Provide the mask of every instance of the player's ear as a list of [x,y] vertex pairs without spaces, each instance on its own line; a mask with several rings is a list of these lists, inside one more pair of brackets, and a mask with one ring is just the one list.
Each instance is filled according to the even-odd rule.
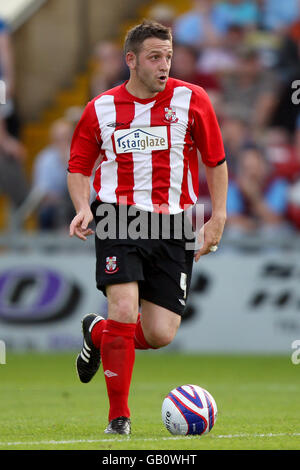
[[134,52],[130,51],[126,54],[125,61],[126,59],[126,63],[130,70],[134,70],[136,67],[137,60],[136,55]]

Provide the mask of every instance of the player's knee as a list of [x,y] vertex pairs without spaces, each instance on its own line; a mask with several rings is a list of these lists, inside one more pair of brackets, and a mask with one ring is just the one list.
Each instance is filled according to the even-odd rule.
[[158,349],[166,346],[172,342],[175,336],[176,332],[171,331],[167,332],[164,332],[161,331],[157,332],[153,332],[149,334],[148,341],[150,343],[153,348]]
[[129,323],[135,323],[138,311],[138,307],[130,296],[126,298],[120,298],[116,299],[109,304],[109,318],[120,322]]

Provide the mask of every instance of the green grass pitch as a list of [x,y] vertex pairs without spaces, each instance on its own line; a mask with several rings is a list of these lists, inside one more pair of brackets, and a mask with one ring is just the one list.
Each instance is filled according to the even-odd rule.
[[[300,449],[300,408],[299,404],[300,376],[300,365],[293,365],[289,356],[262,356],[188,355],[165,352],[137,352],[130,398],[132,417],[132,436],[128,437],[106,435],[103,431],[107,424],[108,401],[106,397],[104,377],[101,369],[90,384],[80,384],[74,368],[76,353],[50,354],[7,354],[7,363],[0,366],[0,414],[1,418],[0,437],[0,450],[9,449],[36,450],[40,449],[77,450],[89,449],[102,450],[153,450],[250,449]],[[161,405],[166,394],[174,387],[188,383],[203,386],[214,396],[219,409],[217,422],[210,433],[201,437],[171,436],[161,422]]]

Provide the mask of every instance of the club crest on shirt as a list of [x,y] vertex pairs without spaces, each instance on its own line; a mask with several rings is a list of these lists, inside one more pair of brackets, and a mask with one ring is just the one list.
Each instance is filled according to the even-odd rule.
[[170,107],[166,107],[165,110],[165,118],[168,122],[173,123],[177,123],[178,121],[178,119],[176,115],[176,111],[175,111]]
[[117,265],[117,257],[115,256],[109,256],[111,257],[106,257],[106,265],[105,272],[108,274],[112,274],[116,273],[119,269],[119,268]]

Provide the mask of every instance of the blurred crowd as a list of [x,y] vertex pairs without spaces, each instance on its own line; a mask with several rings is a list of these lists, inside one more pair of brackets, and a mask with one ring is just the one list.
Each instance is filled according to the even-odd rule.
[[[194,0],[192,9],[183,15],[177,16],[165,5],[157,6],[156,14],[166,17],[169,11],[168,23],[172,24],[175,44],[172,72],[173,76],[198,84],[206,90],[212,100],[221,127],[230,175],[228,194],[226,233],[234,238],[252,234],[274,238],[300,230],[300,108],[297,97],[297,82],[300,78],[300,2],[296,0],[230,0],[224,1]],[[203,168],[200,177],[200,201],[206,202],[206,220],[210,215],[209,195]]]
[[[171,76],[202,86],[208,93],[215,109],[222,132],[230,176],[227,207],[228,217],[226,233],[234,237],[240,237],[246,234],[256,234],[276,237],[300,230],[300,104],[300,15],[300,0],[194,0],[190,10],[181,15],[176,14],[176,9],[162,1],[150,8],[149,17],[173,28],[174,49]],[[66,168],[72,132],[80,114],[70,112],[52,125],[49,135],[49,145],[36,156],[31,185],[40,195],[37,210],[39,228],[49,230],[65,227],[73,213],[68,196],[66,184]],[[7,105],[0,105],[0,191],[8,194],[16,208],[20,205],[29,191],[22,167],[26,152],[19,140],[19,126],[14,100],[14,86],[13,57],[8,27],[0,20],[0,78],[7,83]],[[125,65],[122,48],[117,42],[107,40],[98,44],[92,54],[94,66],[88,93],[90,99],[108,89],[121,83],[128,78],[128,71]],[[206,220],[210,212],[209,195],[202,166],[199,177],[200,191],[199,203],[205,202]]]
[[23,166],[23,162],[26,155],[26,151],[20,140],[20,127],[15,105],[14,95],[15,89],[15,77],[14,68],[13,51],[9,29],[5,22],[0,19],[0,76],[1,84],[0,117],[0,194],[5,193],[16,207],[21,205],[27,195],[29,190]]

